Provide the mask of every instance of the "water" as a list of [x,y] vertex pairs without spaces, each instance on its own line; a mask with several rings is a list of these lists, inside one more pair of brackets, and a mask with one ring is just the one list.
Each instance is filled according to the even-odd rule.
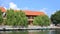
[[23,31],[0,31],[0,34],[60,34],[60,30],[25,30]]

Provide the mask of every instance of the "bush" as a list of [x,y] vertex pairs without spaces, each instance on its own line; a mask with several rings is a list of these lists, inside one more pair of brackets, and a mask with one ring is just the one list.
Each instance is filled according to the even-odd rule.
[[43,26],[47,26],[50,25],[50,20],[47,15],[40,15],[36,17],[35,16],[33,23],[35,25]]

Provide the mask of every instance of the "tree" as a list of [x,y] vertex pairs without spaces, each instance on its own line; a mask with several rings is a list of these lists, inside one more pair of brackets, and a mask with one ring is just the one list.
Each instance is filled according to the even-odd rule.
[[6,25],[10,25],[17,26],[27,26],[27,19],[25,13],[21,10],[13,11],[15,10],[9,9],[11,10],[7,10],[6,17],[7,18],[6,21]]
[[5,25],[14,25],[15,21],[14,14],[14,10],[10,9],[11,10],[7,10],[6,15],[6,21]]
[[51,20],[54,25],[55,23],[55,26],[60,23],[60,10],[57,11],[53,14],[51,16]]
[[3,22],[3,20],[2,11],[0,9],[0,24],[4,23]]
[[50,20],[47,15],[40,15],[36,17],[35,17],[33,21],[33,24],[36,25],[42,26],[46,26],[50,25]]
[[28,24],[28,21],[26,16],[24,12],[21,10],[17,13],[19,13],[20,20],[20,24],[19,22],[18,25],[25,26],[29,25]]

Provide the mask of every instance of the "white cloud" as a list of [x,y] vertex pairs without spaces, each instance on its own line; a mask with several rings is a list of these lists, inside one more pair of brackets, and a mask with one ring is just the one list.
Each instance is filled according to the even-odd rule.
[[15,4],[12,2],[9,3],[9,8],[14,9],[18,9],[19,11],[19,9],[16,4]]
[[30,9],[28,7],[18,8],[18,7],[15,3],[11,2],[9,4],[9,8],[14,9],[21,10],[19,9],[24,10]]
[[[41,11],[48,15],[49,17],[56,12],[56,10],[52,10],[47,8],[43,8],[39,10]],[[59,10],[59,9],[58,8],[58,10]]]
[[43,12],[50,17],[53,12],[54,14],[54,10],[52,13],[50,9],[46,8],[43,8],[39,10]]
[[47,14],[47,10],[49,10],[47,8],[43,8],[39,10],[43,12],[46,14]]
[[51,14],[53,14],[57,11],[52,11]]

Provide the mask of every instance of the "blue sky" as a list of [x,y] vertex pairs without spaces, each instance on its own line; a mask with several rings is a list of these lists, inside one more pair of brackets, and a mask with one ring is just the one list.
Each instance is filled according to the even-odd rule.
[[18,9],[27,10],[34,10],[41,11],[45,12],[48,16],[52,16],[50,15],[53,14],[55,11],[60,9],[60,0],[0,0],[0,6],[2,6],[8,8]]

